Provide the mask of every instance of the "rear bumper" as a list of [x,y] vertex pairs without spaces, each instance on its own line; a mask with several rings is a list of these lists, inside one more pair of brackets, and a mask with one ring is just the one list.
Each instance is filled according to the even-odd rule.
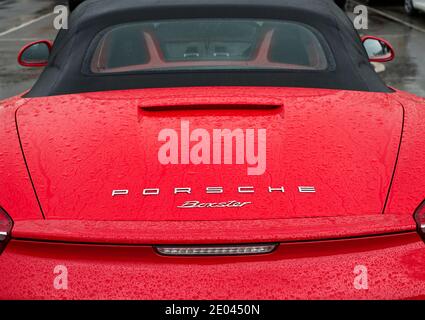
[[[414,231],[396,234],[343,240],[293,242],[282,243],[277,250],[270,254],[258,256],[230,257],[166,257],[158,255],[151,246],[125,245],[100,245],[18,240],[12,239],[0,257],[0,299],[412,299],[425,298],[425,245]],[[64,276],[64,269],[56,269],[60,273],[54,274],[56,266],[65,266],[67,271],[68,289],[55,289],[55,277]],[[367,268],[367,289],[356,289],[356,265],[362,273]]]

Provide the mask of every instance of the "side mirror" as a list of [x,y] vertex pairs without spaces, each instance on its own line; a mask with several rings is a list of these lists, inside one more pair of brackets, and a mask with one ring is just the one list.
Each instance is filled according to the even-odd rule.
[[47,65],[50,54],[52,47],[52,43],[47,40],[42,40],[28,44],[21,49],[18,55],[18,62],[21,66],[28,67],[43,67]]
[[369,61],[374,62],[387,62],[392,61],[395,57],[395,52],[393,48],[389,42],[383,39],[370,36],[362,37],[362,41],[368,55]]

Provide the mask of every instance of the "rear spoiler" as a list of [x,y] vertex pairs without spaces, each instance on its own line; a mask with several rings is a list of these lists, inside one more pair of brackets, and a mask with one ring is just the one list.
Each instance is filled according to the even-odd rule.
[[69,8],[71,12],[80,4],[86,0],[68,0],[68,2]]

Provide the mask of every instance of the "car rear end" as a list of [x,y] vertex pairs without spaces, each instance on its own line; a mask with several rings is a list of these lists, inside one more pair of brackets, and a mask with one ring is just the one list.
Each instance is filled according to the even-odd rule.
[[[160,225],[146,225],[99,223],[85,224],[64,221],[55,225],[42,222],[16,224],[12,239],[1,256],[0,273],[2,277],[1,299],[242,299],[420,299],[425,297],[425,273],[422,267],[425,260],[424,244],[409,222],[398,232],[389,226],[387,234],[351,237],[345,236],[326,240],[330,234],[319,240],[279,240],[273,237],[260,237],[256,234],[262,226],[285,230],[289,226],[267,226],[268,222],[253,221],[250,229],[246,224],[235,222],[225,227],[215,223],[201,225],[180,223],[171,230]],[[43,235],[38,239],[29,239],[24,229],[52,231],[52,235]],[[86,234],[99,233],[99,229],[111,237],[118,235],[116,240],[103,243],[101,237],[88,239]],[[139,240],[141,231],[133,239],[130,231],[138,227],[157,232]],[[187,236],[203,230],[207,244]],[[301,226],[296,222],[293,226],[311,231],[311,223],[321,224],[314,220]],[[253,247],[266,249],[267,253],[239,250]],[[220,248],[220,252],[207,255],[205,250]],[[175,227],[180,229],[180,238],[169,235],[177,233]],[[65,242],[63,233],[68,234]]]
[[[39,202],[26,203],[26,210],[18,199],[34,198],[23,170],[20,186],[4,188],[3,197],[17,200],[1,210],[2,252],[0,256],[1,298],[33,299],[400,299],[424,298],[425,276],[422,266],[425,260],[424,244],[421,238],[424,218],[423,206],[415,210],[397,210],[390,200],[388,212],[383,212],[385,199],[398,200],[389,192],[401,140],[402,105],[380,93],[380,106],[371,111],[356,101],[377,101],[377,94],[310,89],[256,88],[189,88],[110,92],[106,100],[103,92],[28,100],[19,106],[16,115],[22,149]],[[253,124],[264,124],[267,131],[266,157],[267,175],[246,175],[252,164],[161,164],[157,154],[165,142],[158,139],[163,128],[173,129],[182,138],[182,120],[188,121],[190,130],[203,128],[212,135],[214,129],[262,128]],[[183,204],[195,201],[200,204],[245,203],[245,206],[188,206]],[[352,111],[353,117],[342,118],[348,108]],[[258,151],[261,145],[255,139],[254,149]],[[39,109],[40,99],[48,107]],[[293,150],[284,154],[275,150]],[[374,121],[357,121],[365,117]]]
[[[423,113],[409,98],[399,96],[384,85],[374,72],[355,31],[347,28],[348,20],[331,2],[318,2],[305,9],[292,2],[281,5],[271,1],[263,7],[244,2],[237,18],[219,17],[228,7],[221,2],[211,7],[195,5],[202,17],[187,17],[187,8],[194,5],[169,3],[166,7],[182,15],[166,21],[134,21],[135,12],[142,15],[146,10],[138,1],[126,1],[126,7],[118,8],[115,1],[106,1],[103,10],[97,10],[92,0],[79,11],[88,10],[80,19],[71,19],[70,31],[62,32],[54,46],[49,64],[34,88],[24,96],[2,103],[0,129],[1,206],[0,217],[0,298],[45,299],[385,299],[425,297],[423,225],[422,161]],[[211,19],[210,10],[219,15]]]

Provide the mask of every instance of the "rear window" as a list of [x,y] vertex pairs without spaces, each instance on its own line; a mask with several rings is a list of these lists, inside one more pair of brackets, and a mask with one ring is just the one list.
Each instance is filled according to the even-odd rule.
[[324,70],[328,68],[328,58],[324,50],[322,37],[313,29],[300,23],[270,20],[210,19],[193,19],[191,20],[170,20],[154,22],[144,22],[118,25],[110,28],[103,33],[91,59],[90,69],[94,73],[115,73],[145,71],[160,71],[181,70],[185,71],[208,70],[272,69],[307,70]]

